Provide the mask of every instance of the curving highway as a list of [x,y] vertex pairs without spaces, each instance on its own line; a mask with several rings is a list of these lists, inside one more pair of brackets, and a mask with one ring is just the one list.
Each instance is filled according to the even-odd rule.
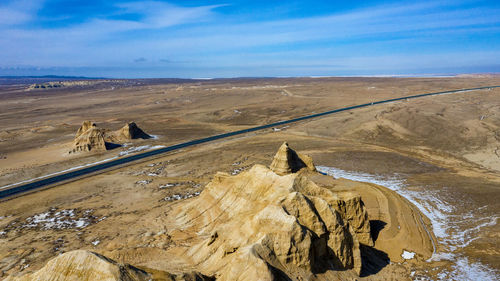
[[231,132],[194,140],[166,147],[148,151],[98,164],[80,169],[52,176],[37,180],[36,179],[28,183],[21,183],[8,188],[4,188],[0,187],[0,199],[1,199],[35,190],[52,186],[65,182],[78,179],[84,176],[93,174],[121,166],[128,163],[153,156],[188,147],[229,137],[292,123],[345,111],[381,104],[404,100],[436,95],[449,94],[478,90],[482,90],[495,88],[499,88],[500,86],[485,86],[474,88],[453,90],[421,94],[391,99],[384,100],[331,110],[324,112],[272,123],[241,130]]

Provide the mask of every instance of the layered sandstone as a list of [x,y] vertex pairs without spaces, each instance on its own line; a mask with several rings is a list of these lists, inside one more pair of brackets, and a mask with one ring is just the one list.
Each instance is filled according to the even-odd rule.
[[105,281],[144,281],[151,280],[151,275],[144,271],[127,264],[121,264],[103,256],[93,252],[82,250],[76,250],[58,256],[50,261],[41,269],[31,274],[27,274],[19,277],[9,277],[5,281],[92,281],[96,280]]
[[87,130],[79,135],[74,141],[72,146],[72,150],[70,152],[74,153],[76,152],[101,151],[106,150],[105,134],[103,130],[94,126],[92,126]]
[[327,270],[354,270],[358,275],[361,270],[361,256],[359,243],[374,244],[369,236],[370,230],[366,210],[359,196],[349,193],[335,193],[328,189],[317,185],[308,178],[307,173],[292,173],[285,175],[280,175],[262,165],[256,165],[249,170],[233,177],[224,173],[218,173],[206,187],[199,197],[181,208],[176,217],[178,228],[185,232],[195,232],[205,237],[201,242],[186,250],[183,255],[189,256],[201,270],[215,276],[219,280],[275,280],[285,275],[293,280],[309,279],[316,272],[323,272]]
[[81,126],[78,130],[75,136],[75,140],[76,139],[80,136],[86,132],[90,129],[92,128],[96,128],[97,127],[96,124],[91,121],[84,121]]
[[75,250],[58,256],[49,261],[46,265],[37,271],[20,276],[10,276],[4,281],[151,281],[155,280],[162,281],[213,281],[214,279],[197,272],[187,272],[173,273],[149,269],[140,269],[131,265],[119,263],[109,258],[94,252],[83,250]]
[[306,168],[312,171],[316,170],[311,157],[307,155],[297,153],[292,149],[289,146],[287,142],[284,142],[279,149],[274,158],[271,164],[270,169],[279,175],[283,175],[296,172],[302,169],[302,168]]

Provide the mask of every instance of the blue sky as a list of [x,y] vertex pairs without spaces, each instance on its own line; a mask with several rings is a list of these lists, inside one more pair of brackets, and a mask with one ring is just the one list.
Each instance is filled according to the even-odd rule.
[[467,0],[445,1],[254,1],[235,0],[205,1],[28,0],[1,0],[0,5],[0,75],[79,75],[99,77],[230,77],[253,76],[315,76],[439,74],[500,72],[500,1],[477,1]]

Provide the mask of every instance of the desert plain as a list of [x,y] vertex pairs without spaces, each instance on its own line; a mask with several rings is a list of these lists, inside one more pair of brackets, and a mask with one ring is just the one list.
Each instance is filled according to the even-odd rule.
[[[491,88],[408,100],[356,109],[233,137],[170,152],[49,188],[3,199],[0,203],[0,280],[46,280],[50,261],[53,270],[67,270],[82,260],[90,267],[97,263],[119,268],[108,280],[497,280],[500,274],[500,228],[497,223],[500,209],[500,88]],[[322,78],[254,78],[199,80],[161,79],[64,81],[56,87],[32,85],[50,85],[49,81],[21,81],[0,84],[0,188],[69,169],[186,141],[349,106],[429,92],[500,85],[500,77],[487,75],[450,77],[404,78],[352,77]],[[126,140],[111,149],[70,153],[78,128],[88,120],[113,133],[132,121],[152,138]],[[280,154],[284,141],[299,154],[313,161],[315,168],[293,169],[291,162],[289,172],[276,170],[277,161],[289,154]],[[327,220],[325,210],[330,210],[337,218]]]

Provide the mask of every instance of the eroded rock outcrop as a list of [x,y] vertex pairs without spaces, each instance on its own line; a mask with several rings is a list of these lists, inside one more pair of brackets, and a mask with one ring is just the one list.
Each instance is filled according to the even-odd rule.
[[93,281],[97,280],[108,281],[144,281],[151,280],[151,275],[144,271],[127,264],[121,264],[103,256],[93,252],[82,250],[76,250],[58,256],[50,261],[41,269],[31,274],[27,274],[19,277],[10,277],[5,280],[8,281],[82,281]]
[[139,128],[134,122],[128,123],[125,126],[118,130],[113,132],[97,127],[96,124],[90,121],[84,121],[82,125],[76,133],[70,153],[89,151],[100,151],[121,146],[120,144],[135,139],[148,139],[152,137]]
[[113,137],[118,141],[126,141],[134,139],[149,139],[152,137],[151,136],[147,134],[133,122],[129,123],[128,122],[125,126],[118,130],[113,133],[112,136]]
[[156,280],[167,281],[214,281],[215,279],[197,272],[187,272],[173,273],[149,269],[143,270],[128,264],[122,264],[100,254],[94,252],[83,250],[75,250],[58,256],[49,261],[46,265],[34,273],[30,273],[20,276],[10,276],[4,281],[152,281]]
[[78,130],[75,136],[75,140],[76,139],[80,136],[86,132],[91,128],[95,128],[97,127],[96,124],[91,121],[84,121],[82,124],[82,125]]
[[287,142],[284,142],[279,149],[274,158],[271,164],[270,169],[279,175],[283,175],[291,173],[295,173],[303,168],[306,168],[312,171],[316,170],[311,157],[307,155],[297,153],[292,149],[289,146]]
[[106,150],[105,133],[102,129],[92,126],[87,130],[76,137],[73,143],[71,152],[73,153],[77,152],[94,151],[101,151]]
[[[283,274],[292,280],[307,280],[316,272],[323,272],[327,270],[354,270],[358,275],[361,270],[360,242],[372,245],[368,217],[364,206],[359,195],[348,193],[334,193],[329,189],[319,186],[308,178],[308,173],[294,173],[298,167],[313,169],[312,161],[307,165],[300,154],[295,157],[292,151],[285,142],[281,147],[270,168],[260,165],[256,165],[247,171],[235,176],[218,172],[198,198],[183,206],[176,216],[176,223],[183,232],[196,232],[206,237],[203,241],[188,249],[185,254],[193,259],[203,272],[207,272],[216,276],[217,280],[274,280]],[[282,175],[274,172],[277,168]]]

